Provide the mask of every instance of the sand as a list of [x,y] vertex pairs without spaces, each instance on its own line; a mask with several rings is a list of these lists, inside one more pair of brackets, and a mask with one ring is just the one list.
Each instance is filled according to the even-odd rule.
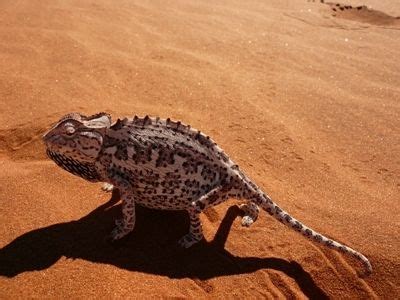
[[[114,1],[108,0],[26,1],[2,0],[0,4],[0,266],[0,298],[137,298],[141,297],[218,298],[391,298],[399,297],[400,275],[400,198],[400,18],[400,3],[390,0],[347,1],[339,4],[305,1],[230,1]],[[137,209],[137,228],[123,243],[112,245],[103,239],[113,229],[113,220],[121,213],[118,197],[100,191],[100,184],[91,184],[60,169],[46,157],[41,135],[62,115],[72,110],[88,114],[105,110],[116,117],[150,114],[181,120],[211,135],[256,183],[286,210],[309,226],[360,251],[371,260],[375,272],[365,279],[357,274],[362,269],[356,261],[310,242],[264,213],[251,228],[241,228],[237,202],[233,200],[206,211],[202,216],[206,241],[186,251],[178,248],[175,241],[187,231],[188,221],[185,213]]]

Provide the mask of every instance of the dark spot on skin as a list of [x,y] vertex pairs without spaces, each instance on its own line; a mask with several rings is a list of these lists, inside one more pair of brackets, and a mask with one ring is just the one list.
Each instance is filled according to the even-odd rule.
[[205,206],[206,205],[202,202],[197,202],[196,205],[197,206],[201,209],[199,210],[204,210]]
[[290,222],[292,219],[292,217],[286,214],[285,216],[285,220],[288,222]]
[[301,223],[299,221],[295,221],[295,226],[294,227],[297,231],[301,231],[303,227]]
[[316,242],[321,242],[322,240],[322,236],[318,234],[317,233],[314,237],[314,240],[318,241]]
[[271,207],[267,207],[266,209],[269,214],[272,215],[273,215]]
[[332,248],[333,246],[333,241],[332,240],[328,240],[324,243],[329,247]]

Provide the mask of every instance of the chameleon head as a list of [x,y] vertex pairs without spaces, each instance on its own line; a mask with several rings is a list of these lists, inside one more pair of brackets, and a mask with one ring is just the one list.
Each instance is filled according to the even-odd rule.
[[85,116],[78,113],[71,113],[63,117],[43,136],[43,140],[47,148],[47,154],[52,158],[55,156],[61,156],[69,159],[73,161],[78,161],[84,163],[90,163],[95,161],[102,147],[103,139],[106,129],[110,127],[111,123],[111,116],[105,113],[101,113],[88,117]]

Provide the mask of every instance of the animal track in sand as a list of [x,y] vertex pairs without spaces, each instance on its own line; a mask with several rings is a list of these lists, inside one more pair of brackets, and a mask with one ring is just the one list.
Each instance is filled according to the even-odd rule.
[[329,5],[333,13],[332,16],[339,18],[345,19],[358,22],[381,26],[386,26],[388,25],[400,28],[400,17],[394,17],[387,14],[378,10],[375,10],[364,5],[360,6],[345,5],[343,4],[331,2],[324,3]]
[[214,288],[212,284],[207,280],[203,280],[195,278],[196,279],[192,279],[194,283],[202,289],[208,294],[212,292],[213,292]]
[[42,126],[29,123],[20,125],[15,128],[6,129],[0,130],[0,153],[2,153],[6,156],[15,159],[41,159],[45,158],[44,154],[35,150],[42,145],[41,137],[45,130]]

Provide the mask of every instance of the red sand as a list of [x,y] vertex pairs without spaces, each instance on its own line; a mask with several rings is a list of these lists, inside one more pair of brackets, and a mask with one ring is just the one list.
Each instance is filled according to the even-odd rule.
[[[400,174],[400,23],[400,5],[395,1],[351,1],[343,4],[368,5],[370,9],[333,11],[331,5],[305,1],[106,1],[20,1],[2,0],[0,6],[0,198],[0,298],[59,297],[140,297],[144,296],[241,298],[248,297],[288,298],[325,297],[354,299],[380,297],[390,299],[399,298],[400,242],[399,206]],[[345,256],[313,244],[263,213],[251,228],[241,228],[234,200],[209,210],[202,217],[207,242],[184,252],[174,244],[187,229],[188,222],[184,213],[139,209],[136,231],[123,243],[113,246],[104,241],[119,213],[119,204],[99,189],[100,184],[90,184],[63,171],[45,157],[41,134],[61,116],[71,110],[88,114],[105,110],[117,117],[148,114],[179,119],[211,135],[241,167],[285,209],[309,226],[360,251],[371,260],[375,272],[368,278],[358,277],[359,264]]]

